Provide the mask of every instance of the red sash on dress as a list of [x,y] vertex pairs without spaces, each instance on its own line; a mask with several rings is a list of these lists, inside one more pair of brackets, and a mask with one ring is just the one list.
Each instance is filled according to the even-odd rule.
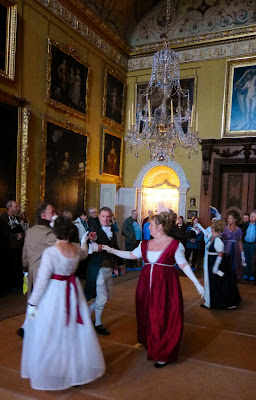
[[70,284],[73,284],[75,289],[76,299],[77,305],[76,303],[77,313],[77,323],[82,324],[83,324],[83,321],[81,317],[79,309],[78,296],[78,291],[76,283],[76,278],[75,274],[67,275],[69,276],[53,274],[51,278],[52,279],[54,279],[62,281],[67,281],[66,292],[66,303],[67,319],[66,323],[67,327],[69,325],[70,309]]

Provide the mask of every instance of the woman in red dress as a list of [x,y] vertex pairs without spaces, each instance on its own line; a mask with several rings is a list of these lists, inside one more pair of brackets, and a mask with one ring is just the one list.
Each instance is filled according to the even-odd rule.
[[150,223],[150,232],[153,239],[148,241],[143,240],[138,247],[131,252],[118,250],[113,249],[107,246],[103,245],[103,249],[120,257],[128,259],[137,259],[142,257],[145,264],[141,272],[136,292],[136,311],[137,321],[138,341],[146,347],[148,352],[148,359],[156,361],[154,365],[157,369],[163,367],[169,363],[177,360],[179,347],[183,329],[183,302],[181,288],[177,270],[174,266],[176,263],[192,281],[196,287],[199,294],[203,297],[203,288],[195,276],[187,262],[184,255],[184,246],[178,241],[167,235],[172,219],[171,215],[167,212],[163,212],[153,217]]

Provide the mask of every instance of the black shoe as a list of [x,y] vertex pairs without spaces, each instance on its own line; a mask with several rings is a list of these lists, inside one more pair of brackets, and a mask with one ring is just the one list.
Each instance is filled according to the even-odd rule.
[[97,333],[104,335],[109,335],[110,333],[102,324],[101,325],[95,326],[95,329]]
[[200,304],[200,307],[205,308],[209,309],[208,308],[208,307],[203,304]]
[[164,363],[165,364],[160,364],[157,362],[155,362],[154,367],[157,368],[162,368],[166,366],[167,364],[168,366],[168,362]]
[[24,329],[23,328],[19,328],[16,332],[17,335],[23,338],[24,336]]

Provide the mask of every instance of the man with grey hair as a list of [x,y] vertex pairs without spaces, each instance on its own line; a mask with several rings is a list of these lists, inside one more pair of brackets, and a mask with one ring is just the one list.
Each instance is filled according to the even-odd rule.
[[17,291],[22,291],[23,277],[22,269],[21,256],[24,239],[24,231],[21,225],[19,217],[17,216],[18,210],[18,206],[16,200],[9,200],[6,205],[7,211],[0,216],[0,224],[1,236],[2,240],[0,245],[4,255],[5,263],[5,279],[2,275],[1,279],[5,281],[4,285],[6,290],[11,289]]
[[99,218],[98,220],[97,212],[97,208],[93,207],[90,207],[88,210],[89,217],[88,220],[88,224],[91,232],[97,230],[98,227],[100,227]]

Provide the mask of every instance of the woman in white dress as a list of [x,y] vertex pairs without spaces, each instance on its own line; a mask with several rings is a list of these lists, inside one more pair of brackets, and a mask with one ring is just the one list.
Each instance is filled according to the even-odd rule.
[[232,271],[232,266],[228,258],[224,252],[224,244],[221,236],[225,228],[226,224],[225,220],[221,219],[222,220],[213,219],[211,225],[211,234],[207,231],[198,223],[200,230],[210,239],[206,245],[206,250],[204,266],[204,295],[205,303],[200,305],[202,307],[220,309],[231,309],[235,308],[240,304],[241,300],[237,286],[235,277]]
[[68,241],[72,226],[72,221],[62,216],[56,219],[53,230],[57,237],[57,241],[55,245],[46,249],[43,253],[37,278],[31,295],[28,300],[27,316],[24,325],[25,333],[23,343],[21,370],[21,377],[30,379],[31,386],[35,389],[42,390],[61,390],[76,385],[80,385],[90,382],[103,375],[105,370],[105,363],[90,316],[82,288],[78,279],[74,274],[78,266],[79,261],[86,258],[88,253],[87,243],[87,235],[83,238],[81,249]]

